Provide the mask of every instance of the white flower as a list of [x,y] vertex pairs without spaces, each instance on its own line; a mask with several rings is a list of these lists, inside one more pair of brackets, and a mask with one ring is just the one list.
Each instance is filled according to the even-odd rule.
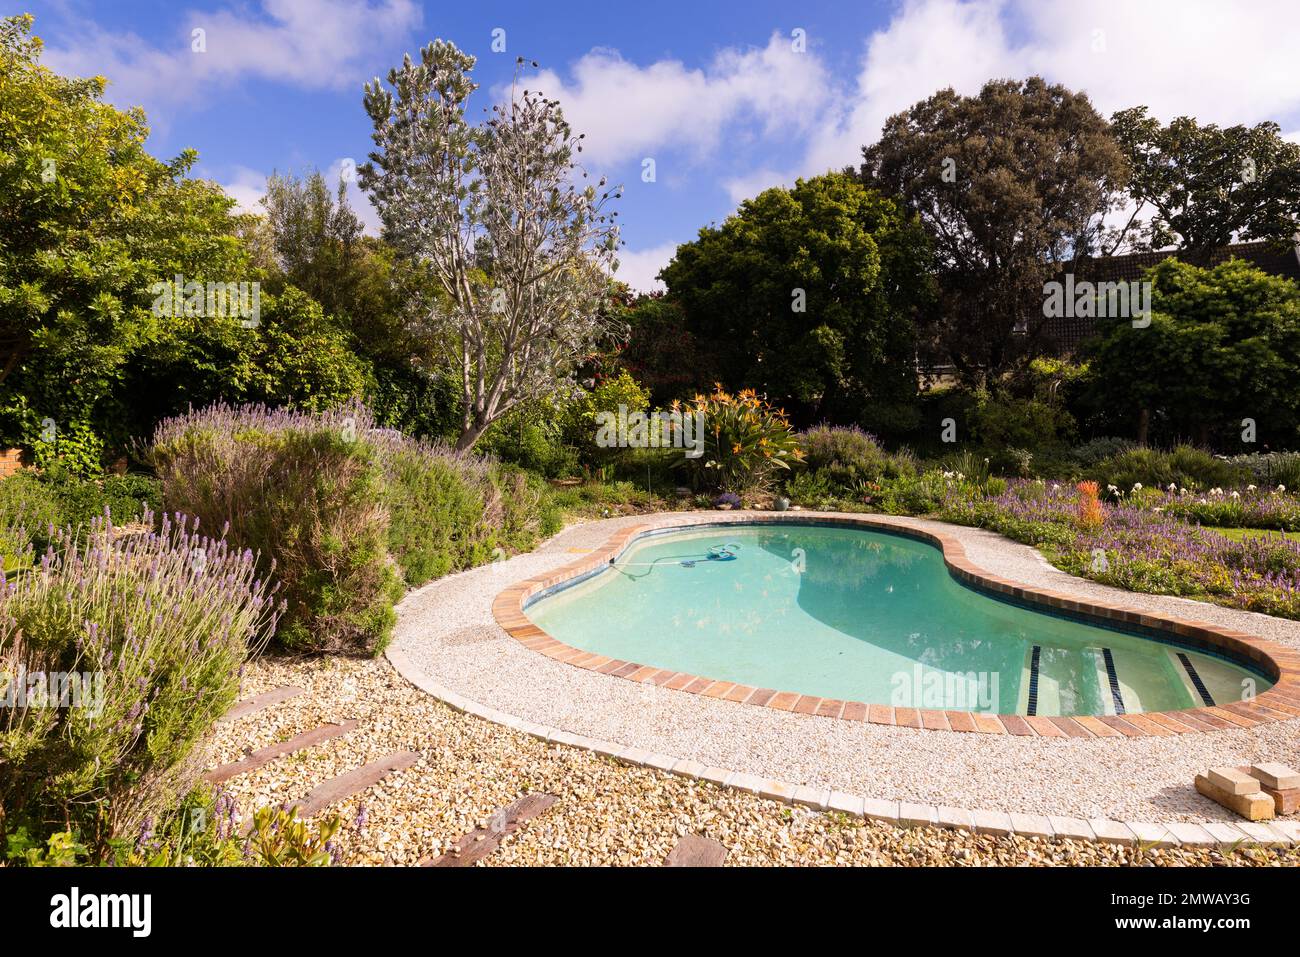
[[1232,499],[1239,499],[1240,497],[1240,493],[1234,490],[1231,494]]
[[1107,485],[1107,490],[1111,492],[1118,492],[1118,488],[1112,484]]
[[1246,487],[1247,492],[1252,492],[1256,490],[1256,486],[1252,484]]
[[965,477],[963,473],[959,472],[956,472],[956,478],[959,482],[964,481]]
[[1143,487],[1141,483],[1134,483],[1132,491],[1140,491]]
[[1179,489],[1179,494],[1181,495],[1185,495],[1189,492],[1188,491],[1185,487]]
[[1170,483],[1168,487],[1168,491],[1172,492],[1175,491],[1177,487],[1175,483]]
[[1281,484],[1279,484],[1276,490],[1279,492],[1285,492],[1286,490],[1286,486]]

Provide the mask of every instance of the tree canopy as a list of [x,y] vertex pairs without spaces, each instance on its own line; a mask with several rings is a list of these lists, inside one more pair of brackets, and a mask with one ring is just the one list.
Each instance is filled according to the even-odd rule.
[[696,241],[679,246],[673,261],[661,272],[670,298],[681,310],[685,328],[727,389],[752,388],[808,420],[860,418],[875,427],[906,428],[916,387],[913,333],[914,314],[929,294],[928,248],[920,225],[892,202],[844,173],[833,173],[762,192],[717,227],[702,228]]
[[1024,81],[990,80],[976,96],[961,96],[949,87],[889,119],[878,142],[863,149],[863,181],[902,201],[920,219],[933,239],[941,292],[940,305],[929,326],[927,344],[934,361],[952,363],[967,383],[995,385],[1000,376],[1033,356],[1044,326],[1043,284],[1062,263],[1104,248],[1109,237],[1103,218],[1120,204],[1128,166],[1105,121],[1085,95],[1034,76]]

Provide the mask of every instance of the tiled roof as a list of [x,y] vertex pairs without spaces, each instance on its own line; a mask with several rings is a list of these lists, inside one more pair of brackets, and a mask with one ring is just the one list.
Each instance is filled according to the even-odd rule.
[[[1217,265],[1232,258],[1241,259],[1270,274],[1288,278],[1300,285],[1300,246],[1279,252],[1276,247],[1262,241],[1225,246],[1211,256],[1211,265]],[[1154,251],[1094,259],[1081,264],[1076,276],[1094,282],[1135,282],[1141,279],[1145,271],[1167,258],[1177,255],[1177,251]],[[1062,355],[1074,352],[1095,330],[1095,318],[1063,317],[1049,320],[1043,332],[1054,351]],[[1074,271],[1074,263],[1066,263],[1062,273]]]

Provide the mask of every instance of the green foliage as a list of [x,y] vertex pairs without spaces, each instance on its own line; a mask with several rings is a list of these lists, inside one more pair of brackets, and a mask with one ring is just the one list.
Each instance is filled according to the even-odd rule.
[[1128,189],[1135,203],[1153,210],[1145,231],[1146,246],[1156,250],[1175,245],[1199,260],[1237,238],[1274,240],[1289,246],[1300,224],[1300,176],[1300,145],[1285,140],[1277,123],[1265,122],[1252,127],[1201,125],[1192,117],[1177,117],[1166,126],[1147,114],[1147,107],[1137,107],[1114,114],[1111,127],[1133,172]]
[[249,837],[252,862],[257,866],[272,867],[288,866],[309,867],[329,866],[333,861],[330,845],[342,825],[342,818],[336,813],[320,820],[306,821],[297,819],[297,808],[283,808],[262,807],[255,812]]
[[147,405],[151,396],[134,393],[127,384],[128,373],[147,364],[146,355],[180,349],[189,332],[184,322],[154,315],[150,285],[179,273],[188,281],[251,279],[229,200],[215,184],[183,178],[197,157],[189,150],[167,164],[152,157],[143,149],[148,130],[141,111],[121,112],[102,101],[104,79],[66,79],[39,65],[40,40],[30,37],[30,16],[0,20],[0,185],[5,200],[0,231],[0,377],[6,397],[20,395],[22,402],[4,402],[0,438],[8,445],[29,437],[32,418],[50,417],[61,426],[82,422],[112,445],[124,444],[133,429],[124,408]]
[[1205,270],[1168,258],[1150,273],[1154,283],[1151,326],[1137,329],[1127,320],[1114,322],[1103,335],[1091,364],[1093,404],[1135,424],[1142,409],[1149,413],[1152,435],[1168,440],[1192,435],[1203,445],[1216,438],[1231,448],[1240,448],[1243,417],[1255,420],[1258,442],[1284,446],[1296,440],[1300,423],[1300,391],[1293,386],[1300,378],[1300,287],[1235,260]]
[[560,478],[575,475],[579,470],[579,452],[567,442],[566,420],[568,413],[557,399],[520,406],[487,429],[477,446],[481,451],[508,463],[549,478]]
[[497,466],[483,457],[425,443],[393,442],[381,454],[385,477],[383,500],[390,514],[388,537],[390,551],[402,569],[406,583],[413,587],[438,577],[504,557],[508,550],[530,547],[539,529],[544,533],[554,522],[540,512],[540,485],[530,484],[524,474]]
[[1117,204],[1127,168],[1107,125],[1085,95],[1033,76],[1025,80],[989,80],[976,95],[960,95],[950,86],[888,119],[877,142],[864,148],[863,180],[916,212],[933,245],[938,271],[939,307],[922,316],[921,355],[937,362],[952,362],[965,383],[990,385],[1034,355],[1044,326],[1043,285],[1064,255],[1097,248],[1105,228],[1105,214]]
[[87,425],[73,422],[68,428],[54,430],[53,436],[48,440],[39,436],[30,443],[32,449],[34,465],[45,472],[83,477],[98,475],[102,471],[103,443]]
[[218,406],[161,424],[150,454],[162,485],[165,508],[198,517],[209,527],[229,526],[232,540],[257,552],[263,572],[274,575],[287,606],[276,637],[280,644],[291,650],[377,652],[385,645],[395,621],[394,604],[401,594],[401,575],[388,553],[389,514],[383,502],[384,475],[375,445],[365,439],[358,409],[319,415],[276,413],[255,407],[238,410]]
[[1151,448],[1135,448],[1104,458],[1086,471],[1087,477],[1096,481],[1104,488],[1112,486],[1127,493],[1137,483],[1149,489],[1165,489],[1170,484],[1191,490],[1202,490],[1214,487],[1229,487],[1239,483],[1245,474],[1243,470],[1198,448],[1182,445],[1171,451],[1163,451]]
[[804,458],[797,436],[782,411],[773,407],[748,389],[734,396],[717,388],[711,395],[697,397],[692,407],[682,409],[683,414],[703,414],[703,454],[696,458],[683,458],[683,465],[691,475],[696,487],[711,491],[748,492],[764,489],[777,472],[787,471]]
[[36,845],[44,845],[43,859],[74,853],[68,841],[49,843],[49,835],[70,828],[96,861],[104,857],[112,840],[136,833],[195,787],[200,766],[189,758],[195,746],[238,696],[238,670],[248,651],[257,651],[274,628],[275,614],[270,588],[256,577],[253,557],[164,518],[160,530],[123,537],[112,524],[99,519],[78,538],[65,531],[39,567],[17,577],[0,595],[0,672],[15,702],[0,713],[0,839],[15,834],[25,860]]
[[161,480],[166,508],[199,516],[206,525],[229,523],[231,539],[259,553],[261,566],[274,577],[287,606],[276,640],[289,649],[377,654],[386,644],[395,620],[394,603],[409,586],[503,556],[508,550],[531,547],[539,530],[555,526],[555,513],[540,507],[539,485],[484,458],[375,428],[369,412],[357,403],[324,413],[302,413],[218,406],[165,422],[156,433],[151,455]]
[[[725,389],[751,388],[810,419],[855,420],[896,430],[914,425],[913,314],[929,297],[927,245],[918,225],[889,200],[840,172],[799,181],[793,189],[773,188],[746,202],[719,227],[701,229],[698,240],[682,245],[663,273],[669,299],[678,305],[695,350],[708,366],[697,371],[694,386],[699,389],[715,371]],[[675,334],[676,320],[660,314],[672,307],[649,306],[653,320],[634,323],[634,357],[652,356],[669,347],[645,342],[646,335]]]
[[[95,478],[81,478],[65,473],[40,473],[30,470],[23,470],[0,480],[0,530],[8,524],[11,535],[18,535],[22,548],[29,544],[42,553],[50,542],[52,531],[66,525],[81,529],[108,512],[116,524],[137,523],[149,510],[156,510],[161,504],[160,485],[153,477],[138,474],[106,475]],[[0,553],[12,555],[13,547],[0,546]]]

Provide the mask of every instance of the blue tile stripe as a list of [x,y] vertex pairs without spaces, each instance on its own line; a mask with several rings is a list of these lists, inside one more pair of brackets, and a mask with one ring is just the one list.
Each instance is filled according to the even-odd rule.
[[1127,714],[1118,680],[1111,649],[1103,647],[1102,651],[1115,710],[1118,715]]
[[1031,652],[1030,675],[1027,709],[1027,716],[1036,716],[1041,646],[1034,645]]
[[1178,657],[1206,707],[1215,707],[1215,701],[1201,679],[1192,662],[1184,652],[1177,652]]

